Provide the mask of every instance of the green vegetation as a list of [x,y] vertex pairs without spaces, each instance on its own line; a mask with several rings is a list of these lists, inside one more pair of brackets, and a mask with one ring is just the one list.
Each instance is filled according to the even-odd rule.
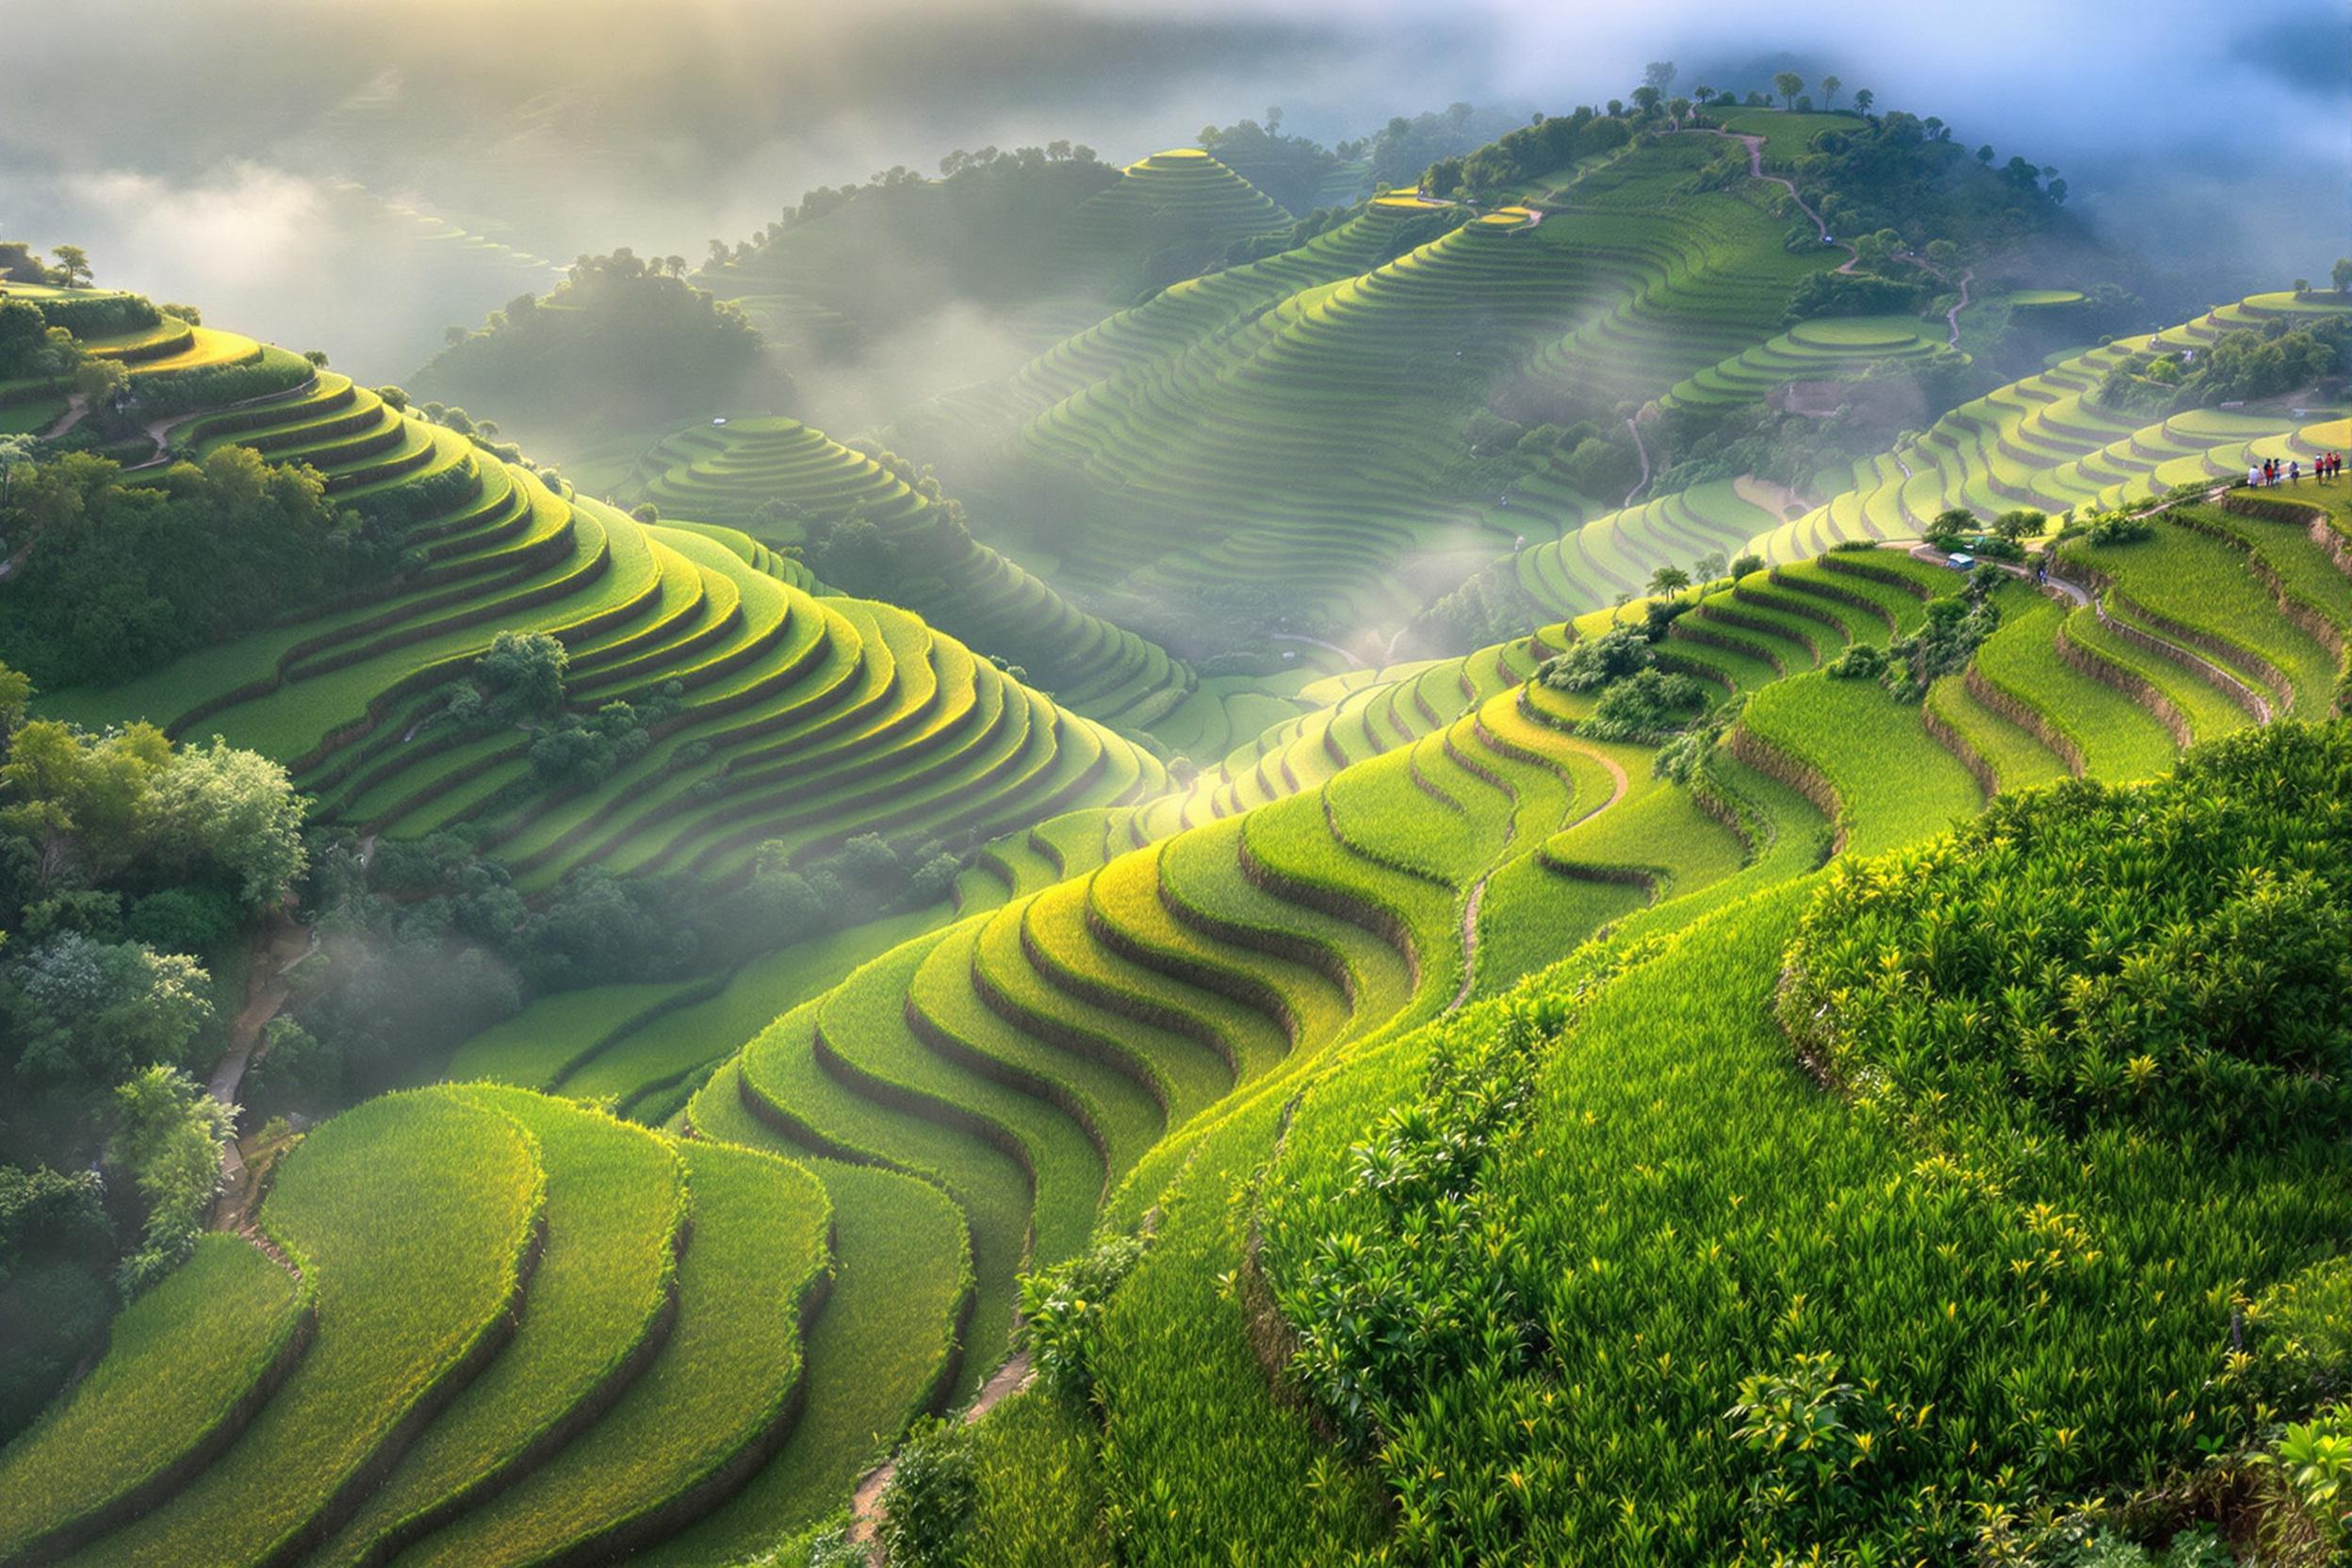
[[203,1541],[220,1562],[258,1563],[318,1540],[354,1501],[354,1478],[397,1446],[415,1421],[436,1411],[499,1344],[529,1282],[546,1187],[533,1138],[498,1113],[432,1092],[376,1100],[313,1134],[285,1164],[259,1218],[266,1233],[315,1281],[318,1331],[310,1348],[237,1443],[162,1505],[66,1560],[80,1564],[182,1562],[188,1541]]
[[0,1558],[269,1565],[845,1562],[853,1506],[905,1563],[1675,1560],[2213,1564],[2226,1538],[2299,1565],[2341,1543],[2345,1330],[2346,730],[2314,721],[2352,702],[2352,503],[2320,481],[2222,495],[2248,462],[2341,449],[2345,299],[2298,286],[2153,332],[2072,220],[2062,178],[1821,78],[1718,92],[1653,61],[1628,100],[1529,121],[1458,108],[1326,151],[1266,114],[1117,171],[1063,143],[820,191],[700,270],[616,252],[453,340],[410,396],[87,281],[87,257],[0,251],[1,655],[0,737]]
[[0,1513],[0,1552],[13,1560],[43,1544],[64,1544],[172,1489],[188,1467],[236,1437],[255,1408],[309,1346],[315,1289],[240,1237],[214,1234],[202,1238],[179,1270],[128,1307],[113,1323],[106,1356],[46,1421],[0,1452],[0,1494],[10,1500]]
[[475,333],[452,327],[449,348],[410,379],[418,396],[495,410],[504,419],[546,426],[557,418],[626,419],[633,426],[724,407],[762,380],[764,339],[741,310],[683,281],[684,263],[678,258],[641,258],[625,246],[607,256],[581,255],[549,295],[520,294]]

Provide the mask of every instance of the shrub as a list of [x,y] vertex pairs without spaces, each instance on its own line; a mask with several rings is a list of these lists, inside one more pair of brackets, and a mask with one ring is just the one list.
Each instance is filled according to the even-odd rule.
[[1554,690],[1576,692],[1593,691],[1651,667],[1656,661],[1646,635],[1639,629],[1620,628],[1596,638],[1579,640],[1563,652],[1543,662],[1536,677]]
[[934,1420],[918,1429],[901,1450],[882,1498],[884,1520],[879,1534],[890,1562],[907,1568],[958,1568],[964,1560],[977,1498],[977,1475],[969,1434],[960,1423]]
[[1838,867],[1790,947],[1778,1016],[1802,1054],[1827,1077],[1868,1098],[1932,1105],[1996,1126],[2039,1127],[2076,1136],[2111,1125],[2214,1145],[2344,1135],[2352,1110],[2352,821],[2339,808],[2352,789],[2352,725],[2277,726],[2194,752],[2169,779],[2128,789],[2078,780],[1995,803],[1953,835],[1890,858]]
[[1649,667],[1606,687],[1591,714],[1578,722],[1578,732],[1595,739],[1657,742],[1672,734],[1707,700],[1707,689],[1694,678]]
[[1083,1399],[1092,1391],[1094,1357],[1102,1343],[1103,1315],[1108,1299],[1144,1256],[1149,1241],[1141,1236],[1114,1235],[1102,1240],[1086,1252],[1045,1270],[1023,1276],[1021,1282],[1021,1310],[1025,1320],[1023,1331],[1040,1380],[1048,1389],[1065,1396]]
[[125,922],[125,931],[134,939],[158,951],[204,956],[216,951],[234,934],[242,913],[236,900],[217,890],[199,887],[171,888],[135,901]]

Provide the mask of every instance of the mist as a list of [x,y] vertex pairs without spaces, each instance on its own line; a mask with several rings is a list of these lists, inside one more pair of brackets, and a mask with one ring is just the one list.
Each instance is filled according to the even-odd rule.
[[524,289],[545,290],[573,254],[620,246],[698,258],[710,238],[741,239],[813,186],[855,181],[897,163],[926,170],[948,149],[1071,139],[1122,162],[1280,103],[1287,129],[1330,142],[1455,100],[1552,112],[1625,93],[1649,58],[1676,59],[1683,83],[1757,86],[1776,68],[1837,74],[1887,106],[1943,117],[1961,138],[2063,170],[2079,210],[2115,245],[2160,256],[2158,282],[2212,300],[2318,273],[2352,241],[2352,13],[2324,0],[2247,0],[2232,5],[2095,0],[2060,7],[1995,0],[1902,7],[1824,0],[1798,8],[1742,0],[1668,0],[1641,8],[1482,0],[1209,0],[1179,13],[1144,0],[871,0],[848,8],[776,0],[416,0],[398,8],[341,0],[90,0],[69,7],[0,0],[0,236],[89,247],[106,282],[204,306],[210,321],[331,354],[365,379],[397,379],[431,356],[448,325],[472,322]]

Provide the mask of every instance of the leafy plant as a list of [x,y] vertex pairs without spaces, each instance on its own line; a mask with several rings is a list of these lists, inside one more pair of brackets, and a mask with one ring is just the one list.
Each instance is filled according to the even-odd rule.
[[890,1561],[909,1568],[957,1568],[964,1562],[978,1497],[977,1471],[970,1435],[960,1422],[934,1420],[916,1429],[901,1450],[882,1498],[884,1520],[879,1533]]
[[1094,1360],[1102,1340],[1103,1315],[1109,1298],[1145,1255],[1150,1242],[1147,1237],[1120,1234],[1103,1238],[1090,1250],[1055,1266],[1021,1277],[1020,1289],[1025,1333],[1040,1380],[1057,1394],[1083,1400],[1092,1390]]

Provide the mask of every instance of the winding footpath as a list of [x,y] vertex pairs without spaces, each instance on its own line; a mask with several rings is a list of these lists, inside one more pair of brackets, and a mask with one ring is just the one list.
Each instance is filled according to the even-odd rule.
[[1706,134],[1741,142],[1748,151],[1751,178],[1777,185],[1787,191],[1791,201],[1815,225],[1820,241],[1844,251],[1848,259],[1834,270],[1838,273],[1851,273],[1859,261],[1858,252],[1853,245],[1834,239],[1824,220],[1802,197],[1792,180],[1783,176],[1767,174],[1762,171],[1762,155],[1766,139],[1760,135],[1731,132],[1713,127],[1689,127],[1673,134]]
[[1627,495],[1623,504],[1625,509],[1636,505],[1637,498],[1650,484],[1652,477],[1652,466],[1643,442],[1638,416],[1626,418],[1625,425],[1634,442],[1641,464],[1641,478]]

